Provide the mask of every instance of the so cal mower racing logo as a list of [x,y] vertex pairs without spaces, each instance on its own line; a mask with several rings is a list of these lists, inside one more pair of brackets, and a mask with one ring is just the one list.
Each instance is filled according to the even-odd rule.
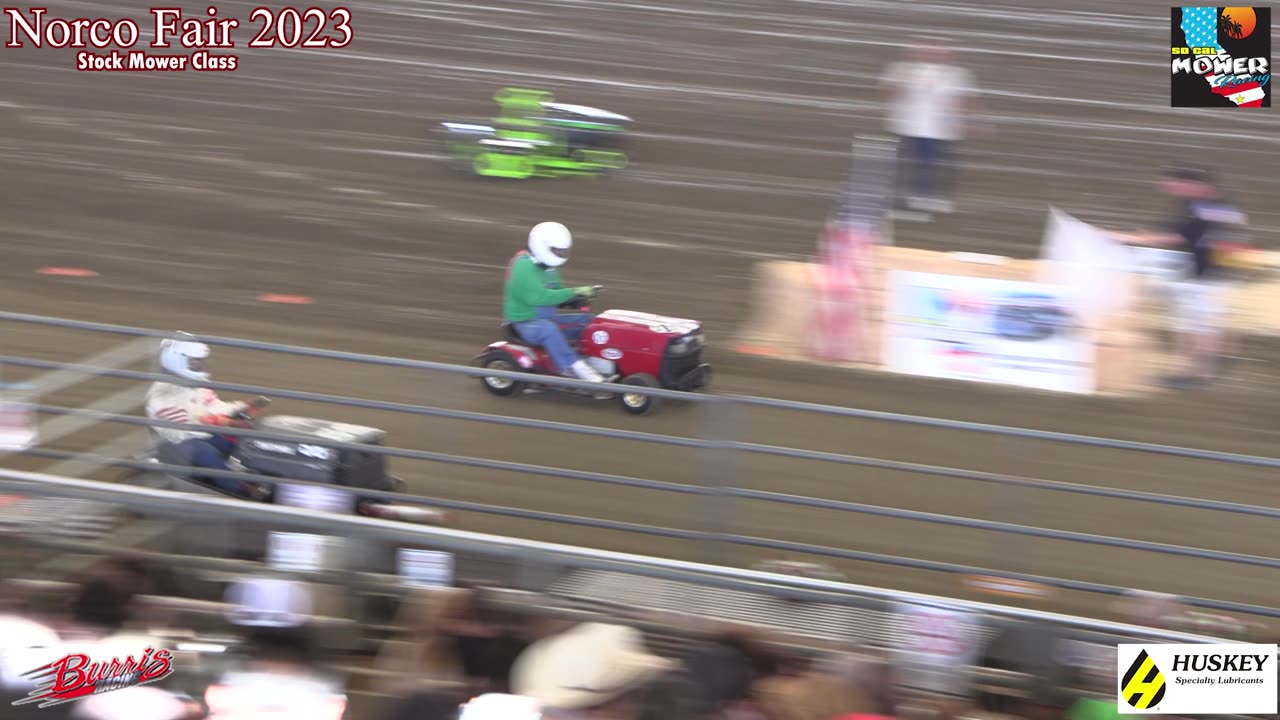
[[93,695],[157,682],[173,674],[171,651],[163,649],[146,648],[140,659],[136,660],[130,655],[122,659],[114,657],[107,661],[93,661],[88,655],[80,653],[69,654],[58,660],[25,673],[23,677],[42,683],[25,698],[14,702],[13,706],[39,703],[39,708],[51,707]]

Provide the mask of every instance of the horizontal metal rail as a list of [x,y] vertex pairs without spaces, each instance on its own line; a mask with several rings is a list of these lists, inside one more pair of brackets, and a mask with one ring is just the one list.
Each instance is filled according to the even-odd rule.
[[361,489],[311,481],[303,481],[227,471],[160,464],[93,455],[66,450],[32,449],[21,453],[53,459],[84,459],[109,467],[117,467],[176,474],[183,476],[196,474],[216,478],[231,478],[267,484],[282,484],[344,489],[363,498],[391,501],[397,504],[418,505],[447,510],[532,520],[551,523],[687,540],[707,540],[708,534],[701,532],[563,514],[415,495]]
[[[1280,459],[1240,454],[1103,438],[1006,426],[833,406],[732,394],[710,395],[628,386],[625,391],[698,403],[726,400],[747,405],[973,432],[1199,459],[1259,467],[1280,468]],[[392,367],[429,370],[478,377],[493,376],[528,381],[529,373],[492,371],[460,365],[320,349],[214,336],[200,336],[203,341],[213,344],[252,350]],[[125,335],[161,338],[170,337],[171,332],[10,312],[0,312],[0,321],[7,321]],[[539,375],[538,382],[571,388],[600,390],[598,384],[566,378]]]
[[241,519],[409,544],[456,552],[466,552],[534,563],[558,563],[580,568],[622,572],[636,575],[848,605],[856,598],[870,597],[886,601],[957,607],[976,613],[999,617],[1046,622],[1084,630],[1187,643],[1213,642],[1209,637],[1013,607],[953,599],[853,584],[563,545],[456,530],[382,521],[368,518],[142,488],[127,487],[37,473],[0,469],[0,490],[19,495],[45,495],[76,498],[139,508],[178,517]]
[[[710,440],[536,420],[228,383],[206,383],[210,387],[231,392],[272,395],[281,398],[498,425],[538,429],[689,448],[723,450],[915,473],[995,484],[1264,517],[1280,517],[1280,509],[1204,499],[1148,493],[944,467],[727,440]],[[441,453],[325,442],[331,446],[377,452],[392,457],[681,493],[813,507],[1013,534],[1273,568],[1280,567],[1280,559],[995,522],[764,491],[662,482],[630,477],[535,466]],[[717,541],[946,572],[978,573],[1053,585],[1064,588],[1112,594],[1119,589],[1068,580],[1055,580],[941,563],[719,533],[707,533],[404,495],[360,491],[361,495],[404,503],[684,539]],[[884,421],[1193,458],[1261,467],[1280,467],[1280,459],[1199,450],[897,414],[734,395],[700,395],[635,387],[636,392],[728,407],[738,404]],[[527,373],[489,371],[472,367],[221,338],[205,338],[211,343],[246,349],[392,367],[439,371],[476,377],[497,376],[528,381]],[[0,363],[144,381],[176,379],[166,375],[15,357],[0,357]],[[171,333],[2,312],[0,319],[145,337],[168,338]],[[42,412],[138,425],[187,428],[191,427],[81,409],[39,406]],[[190,473],[187,468],[99,458],[103,465]],[[1280,616],[1263,608],[1206,600],[1193,604],[1253,614]],[[268,439],[298,439],[294,436],[228,428],[225,434]],[[87,457],[82,454],[39,447],[28,454],[50,457]],[[573,380],[539,377],[539,382],[583,388],[600,386]],[[255,481],[272,481],[253,475]]]
[[[735,545],[951,574],[980,575],[1049,586],[1065,590],[1118,596],[1127,592],[1125,588],[1075,580],[993,570],[977,566],[928,560],[735,534],[720,534],[510,507],[379,491],[361,490],[357,493],[363,497],[402,504],[419,505],[454,511],[514,518],[650,536],[693,541],[714,540]],[[270,484],[282,483],[332,488],[331,484],[275,478],[220,470],[202,469],[93,455],[66,450],[30,449],[23,454],[56,459],[86,459],[104,466],[188,475],[198,472],[202,476],[253,480]],[[1261,616],[1280,617],[1279,609],[1213,599],[1188,597],[1184,601],[1196,607]],[[850,511],[898,517],[899,513],[911,512],[873,506],[861,506]],[[716,492],[751,499],[757,492],[730,488]],[[834,502],[800,496],[786,496],[793,501]],[[1099,536],[1088,536],[1123,542],[1137,542]],[[1232,561],[1224,558],[1210,557],[1204,559]]]
[[1153,454],[1199,459],[1233,464],[1272,468],[1280,468],[1280,459],[1242,454],[1105,438],[973,422],[850,408],[749,396],[727,395],[737,402],[747,405],[862,419],[923,426],[1068,444],[1089,446]]
[[[216,434],[245,438],[282,441],[295,441],[302,440],[334,449],[378,454],[390,457],[472,467],[498,471],[537,475],[670,492],[693,494],[713,494],[712,490],[699,486],[644,479],[603,473],[556,468],[427,451],[325,440],[321,441],[305,436],[237,427],[217,427]],[[45,414],[93,418],[97,421],[144,427],[210,432],[210,426],[185,424],[103,411],[45,405],[31,406]],[[269,483],[283,480],[252,474],[253,479]],[[246,475],[238,474],[236,479],[246,479]]]
[[[633,431],[608,429],[577,424],[517,418],[506,416],[417,405],[370,400],[302,391],[287,390],[262,386],[209,381],[198,385],[219,391],[265,395],[285,399],[433,417],[543,430],[547,430],[693,448],[704,448],[715,444],[707,440]],[[196,384],[167,374],[119,369],[103,369],[58,362],[11,356],[0,356],[0,364],[43,369],[65,369],[74,368],[103,377],[151,382],[161,381],[181,385],[193,386]]]
[[[977,566],[831,547],[732,534],[716,534],[613,520],[607,520],[550,512],[381,491],[360,491],[360,495],[376,500],[434,507],[440,509],[539,521],[655,537],[701,541],[708,539],[749,547],[818,556],[948,574],[979,575],[1045,585],[1069,591],[1121,596],[1129,589],[1104,584],[983,568]],[[185,475],[193,472],[188,466],[162,464],[46,448],[34,448],[23,454],[60,460],[85,459],[101,465]],[[1184,602],[1203,609],[1280,618],[1280,609],[1198,597],[1186,597]],[[332,484],[280,478],[261,478],[251,475],[270,484],[283,483],[332,488]],[[228,470],[201,469],[200,474],[215,478],[243,479],[246,475]],[[730,495],[752,496],[755,491],[739,491],[729,488]],[[799,501],[814,499],[795,496]]]
[[[535,382],[561,387],[598,392],[602,388],[599,383],[560,376],[541,374],[534,376],[527,372],[490,370],[471,366],[435,362],[275,344],[231,338],[200,335],[199,340],[209,344],[300,356],[390,367],[429,370],[466,375],[477,378],[490,377],[508,378],[524,382]],[[174,333],[97,323],[88,323],[14,313],[0,313],[0,321],[6,320],[128,335],[162,338],[171,337]],[[693,393],[640,386],[626,385],[625,391],[669,399],[703,401],[715,397]],[[54,322],[45,324],[46,319]]]
[[[750,453],[834,463],[1036,489],[1265,517],[1280,518],[1280,508],[1125,490],[948,467],[734,441],[716,441],[547,421],[531,420],[489,414],[270,388],[262,386],[212,382],[203,384],[216,390],[249,394],[271,394],[278,398],[400,413],[572,433],[683,447],[730,449]],[[598,481],[680,492],[695,492],[690,486],[635,479],[624,481],[602,479]],[[174,381],[171,376],[127,370],[98,370],[97,374],[143,381]],[[51,414],[83,414],[107,421],[127,422],[124,417],[91,411],[45,405],[38,408]],[[52,369],[71,367],[64,363],[0,356],[0,362]],[[549,469],[530,466],[530,473],[567,477]],[[574,479],[585,479],[589,473],[579,473]],[[423,460],[450,461],[436,458],[416,457]],[[415,457],[386,452],[399,457]]]
[[[812,507],[1025,536],[1068,541],[1263,567],[1280,568],[1280,559],[1105,536],[892,508],[852,502],[735,488],[708,488],[579,471],[564,470],[423,451],[360,444],[325,441],[324,445],[335,449],[379,453],[392,457],[468,465],[503,471],[520,472],[627,485],[655,490],[703,495],[712,494],[761,501]],[[86,415],[110,422],[177,429],[206,429],[199,426],[103,412],[46,406],[38,407],[61,414]],[[299,436],[238,428],[219,428],[219,433],[248,438],[295,439]],[[285,482],[265,477],[264,482]],[[697,537],[709,537],[704,532]]]

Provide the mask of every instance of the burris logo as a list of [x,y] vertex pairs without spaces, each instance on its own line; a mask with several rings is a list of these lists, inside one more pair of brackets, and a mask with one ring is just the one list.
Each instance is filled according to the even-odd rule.
[[1176,107],[1271,107],[1270,45],[1270,9],[1263,7],[1173,7],[1171,13],[1171,106]]
[[217,6],[209,5],[202,16],[188,17],[181,9],[171,7],[151,8],[149,26],[151,40],[147,47],[152,50],[187,50],[184,54],[162,54],[136,49],[143,36],[143,26],[129,18],[49,18],[47,8],[2,8],[9,24],[5,48],[43,47],[76,49],[76,69],[87,71],[235,71],[240,59],[234,54],[212,52],[237,47],[236,32],[243,27],[252,35],[245,46],[252,48],[344,48],[352,43],[351,12],[340,6],[328,11],[313,7],[300,10],[290,7],[274,10],[264,7],[255,8],[244,22],[237,18],[220,16]]
[[170,650],[146,648],[139,660],[130,655],[124,658],[113,657],[108,660],[92,661],[89,656],[81,653],[70,654],[54,662],[25,673],[23,677],[42,683],[27,698],[16,701],[12,705],[39,703],[38,707],[44,708],[69,702],[92,695],[157,682],[174,673]]
[[1276,714],[1277,699],[1276,645],[1151,644],[1147,645],[1119,645],[1117,655],[1118,709],[1121,714],[1227,714],[1233,715]]
[[1133,662],[1121,680],[1121,692],[1126,703],[1135,708],[1145,710],[1159,703],[1165,696],[1166,686],[1164,677],[1147,652],[1143,650]]

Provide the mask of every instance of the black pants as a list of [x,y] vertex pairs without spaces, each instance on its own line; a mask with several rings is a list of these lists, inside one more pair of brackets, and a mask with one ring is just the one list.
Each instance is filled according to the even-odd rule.
[[954,177],[952,158],[953,142],[931,138],[900,136],[898,140],[899,197],[940,198],[951,193]]

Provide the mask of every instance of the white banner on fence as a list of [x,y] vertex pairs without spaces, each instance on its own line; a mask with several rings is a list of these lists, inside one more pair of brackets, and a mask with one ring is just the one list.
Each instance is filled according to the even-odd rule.
[[907,684],[919,688],[956,694],[966,692],[969,685],[968,669],[977,664],[981,650],[981,616],[956,607],[942,604],[932,605],[908,603],[896,603],[895,608],[902,633],[902,640],[897,646],[897,664],[908,672]]
[[453,586],[454,580],[455,559],[452,553],[419,549],[399,548],[397,552],[397,561],[398,571],[403,583],[411,587],[428,588],[445,588]]
[[1130,249],[1133,272],[1160,282],[1169,282],[1181,279],[1187,275],[1190,260],[1188,253],[1178,250],[1173,250],[1162,248],[1137,246]]
[[1088,393],[1094,391],[1093,346],[1088,332],[1080,327],[1058,287],[1037,283],[975,277],[896,271],[889,276],[885,321],[884,364],[891,371],[923,376],[999,383],[1061,392]]
[[1108,232],[1079,220],[1055,208],[1050,208],[1042,248],[1040,268],[1036,280],[1057,286],[1071,311],[1088,327],[1098,329],[1108,325],[1117,318],[1132,310],[1137,297],[1134,269],[1135,260],[1131,249]]
[[0,451],[20,451],[29,449],[37,443],[38,437],[37,423],[35,413],[30,403],[17,401],[0,401]]
[[347,564],[344,538],[305,533],[271,531],[268,535],[267,556],[267,565],[276,570],[284,571],[317,572],[331,570],[345,569]]

